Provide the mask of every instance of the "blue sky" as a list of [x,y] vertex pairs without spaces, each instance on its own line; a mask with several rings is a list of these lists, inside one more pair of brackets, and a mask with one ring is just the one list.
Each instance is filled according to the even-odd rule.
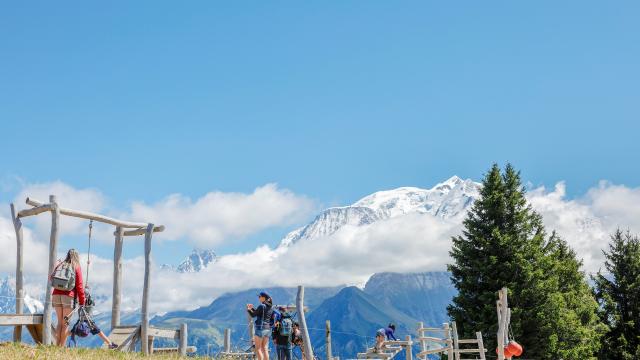
[[[113,207],[125,207],[133,200],[156,202],[175,192],[196,198],[213,190],[251,193],[255,188],[271,182],[325,205],[350,203],[374,191],[406,185],[428,187],[454,174],[478,180],[493,162],[513,162],[533,184],[551,186],[564,179],[569,196],[579,196],[602,180],[633,187],[640,187],[639,146],[640,85],[639,3],[630,1],[607,3],[594,1],[478,2],[375,1],[293,2],[141,2],[5,3],[0,12],[0,174],[3,183],[0,202],[15,198],[20,182],[41,183],[59,180],[78,188],[95,188],[107,196]],[[279,238],[287,229],[273,227],[223,251],[247,249],[257,243]],[[159,257],[167,260],[177,249],[175,242],[160,248]]]

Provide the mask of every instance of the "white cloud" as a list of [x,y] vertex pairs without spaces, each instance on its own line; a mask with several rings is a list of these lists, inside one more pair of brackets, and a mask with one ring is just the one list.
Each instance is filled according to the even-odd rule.
[[[23,268],[26,273],[47,274],[48,247],[42,243],[35,240],[32,231],[23,225]],[[0,264],[0,272],[15,273],[16,265],[16,250],[17,246],[15,230],[11,219],[0,216],[0,248],[2,252]]]
[[[25,184],[15,199],[14,203],[18,209],[32,208],[25,204],[25,198],[29,197],[47,204],[49,200],[49,195],[54,194],[60,207],[71,208],[91,212],[101,212],[105,209],[106,199],[104,195],[99,191],[95,189],[77,189],[60,181],[49,183]],[[83,234],[87,231],[87,220],[64,216],[60,221],[60,235]],[[34,225],[37,236],[48,239],[51,227],[51,216],[47,214],[41,214],[24,220],[25,224]]]
[[[221,293],[248,288],[277,285],[290,286],[301,284],[320,286],[363,283],[372,273],[384,271],[402,272],[443,270],[448,262],[452,236],[461,233],[461,218],[447,221],[424,214],[411,214],[363,226],[346,226],[330,236],[299,242],[288,248],[273,248],[263,245],[250,252],[223,256],[217,262],[200,273],[179,274],[154,268],[152,282],[152,312],[161,312],[205,305]],[[172,195],[155,204],[134,203],[130,212],[121,211],[124,217],[134,220],[147,219],[167,226],[167,230],[157,239],[184,240],[204,246],[214,246],[224,240],[240,238],[256,233],[269,227],[290,224],[307,216],[314,204],[308,199],[272,185],[266,185],[249,194],[213,192],[195,200],[179,195]],[[558,231],[584,260],[586,271],[597,271],[603,261],[601,250],[607,246],[609,235],[617,227],[640,232],[640,189],[602,183],[576,199],[567,199],[565,184],[561,181],[551,190],[540,187],[529,192],[527,196],[534,208],[541,214],[548,229]],[[142,257],[125,259],[123,306],[128,309],[140,308],[144,262]],[[62,205],[101,212],[105,207],[105,198],[96,190],[76,190],[58,182],[57,189],[65,191],[65,199],[79,199],[72,204],[67,201]],[[92,261],[91,280],[95,292],[111,299],[112,260],[94,257]],[[15,240],[10,220],[0,217],[0,246],[10,254],[0,265],[0,271],[14,271]],[[30,250],[24,270],[45,273],[46,263],[38,259],[47,259],[45,240],[41,243],[26,229]],[[84,222],[81,227],[72,226],[65,231],[87,231]],[[36,197],[33,187],[21,193]],[[110,300],[100,305],[104,309],[110,308]],[[53,190],[42,185],[44,195]],[[90,209],[85,208],[86,203],[96,204]]]
[[275,183],[256,188],[252,194],[239,193],[211,192],[194,201],[187,197],[179,194],[174,194],[157,203],[150,205],[140,202],[133,203],[131,217],[135,218],[150,219],[156,223],[166,225],[166,230],[159,239],[177,240],[186,239],[199,246],[211,247],[218,245],[223,241],[243,238],[273,226],[291,225],[306,218],[314,207],[312,201],[306,197],[297,195],[286,189],[279,189]]
[[598,187],[590,189],[584,196],[573,199],[566,199],[566,186],[564,182],[559,182],[551,192],[543,187],[536,188],[528,194],[528,199],[532,205],[543,217],[545,225],[549,231],[556,230],[561,237],[565,239],[584,261],[584,269],[588,272],[595,272],[603,266],[604,259],[602,250],[607,248],[610,238],[610,234],[617,228],[640,232],[640,188],[633,188],[601,182]]

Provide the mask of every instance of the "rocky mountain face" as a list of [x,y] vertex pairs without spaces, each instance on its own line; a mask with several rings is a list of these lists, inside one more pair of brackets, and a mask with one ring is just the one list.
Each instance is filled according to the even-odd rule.
[[377,192],[363,198],[349,206],[329,208],[318,214],[312,222],[287,234],[281,241],[280,246],[286,247],[299,241],[331,235],[345,225],[363,226],[368,225],[380,220],[392,218],[412,213],[427,213],[439,218],[448,219],[464,216],[468,208],[479,195],[481,185],[469,179],[465,180],[454,176],[444,182],[438,184],[430,189],[424,189],[413,187],[403,187],[391,190]]
[[[385,326],[392,322],[397,325],[397,334],[402,337],[413,333],[418,321],[437,326],[447,321],[446,308],[455,292],[449,280],[449,274],[445,272],[426,272],[409,274],[383,273],[373,275],[363,289],[350,286],[345,287],[317,288],[309,287],[305,289],[305,304],[309,309],[306,315],[310,334],[315,350],[322,358],[324,354],[324,332],[326,320],[330,320],[334,332],[333,341],[334,356],[345,358],[354,358],[356,353],[371,345],[377,329]],[[249,338],[245,307],[248,302],[256,304],[258,292],[265,290],[272,296],[277,304],[294,304],[297,288],[278,288],[254,289],[222,295],[207,306],[190,311],[178,311],[155,317],[152,321],[153,325],[174,327],[183,322],[189,323],[190,335],[190,342],[198,345],[201,350],[211,347],[214,352],[222,346],[224,328],[232,329],[232,342],[238,351],[249,346]]]
[[166,270],[175,271],[181,273],[194,273],[199,272],[210,265],[215,263],[217,261],[217,257],[216,253],[212,250],[208,249],[194,249],[190,255],[188,256],[177,266],[166,264],[161,265],[161,270]]

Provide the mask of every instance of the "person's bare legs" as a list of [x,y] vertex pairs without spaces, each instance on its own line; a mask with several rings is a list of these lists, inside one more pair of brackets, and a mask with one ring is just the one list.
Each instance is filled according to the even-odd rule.
[[263,337],[263,360],[269,360],[269,337]]
[[98,334],[99,336],[107,346],[111,345],[111,341],[102,331]]
[[254,336],[254,343],[257,360],[263,360],[263,346],[262,341],[263,343],[263,338],[258,336]]
[[56,344],[57,346],[61,346],[60,339],[62,338],[62,334],[63,330],[65,327],[63,315],[63,307],[61,306],[54,306],[54,309],[56,313],[57,320],[56,329],[55,327],[56,339]]
[[72,308],[68,307],[62,307],[62,316],[63,317],[59,318],[58,323],[62,325],[61,326],[58,339],[59,339],[59,346],[65,346],[66,341],[68,333],[67,334],[66,328],[67,330],[67,325],[64,320],[65,317],[70,315],[72,311]]

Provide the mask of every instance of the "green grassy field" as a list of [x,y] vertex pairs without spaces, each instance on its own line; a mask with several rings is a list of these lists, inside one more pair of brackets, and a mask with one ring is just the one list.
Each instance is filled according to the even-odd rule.
[[[110,350],[98,349],[76,348],[71,349],[51,346],[34,346],[12,343],[0,343],[0,359],[41,359],[52,360],[57,359],[72,360],[81,359],[104,360],[118,359],[122,360],[137,359],[142,359],[146,358],[139,353],[126,353]],[[172,359],[184,359],[177,355],[153,355],[153,359],[167,360]],[[201,357],[195,357],[198,359],[205,359]]]

